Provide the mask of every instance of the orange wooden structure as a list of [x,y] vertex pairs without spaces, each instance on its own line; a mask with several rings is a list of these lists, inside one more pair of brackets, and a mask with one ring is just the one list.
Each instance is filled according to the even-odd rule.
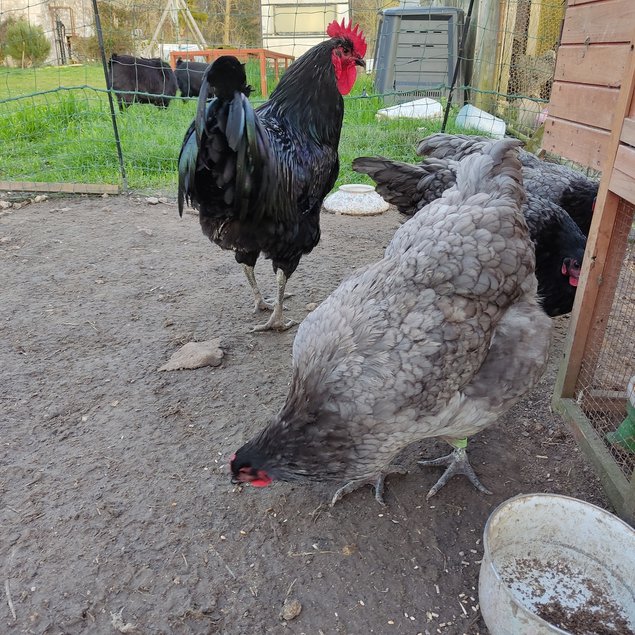
[[567,7],[543,142],[543,149],[589,167],[603,170],[585,253],[582,272],[565,344],[564,356],[555,389],[553,405],[568,421],[577,440],[592,462],[618,514],[635,524],[635,453],[624,444],[616,443],[614,433],[626,415],[627,385],[631,377],[635,377],[635,242],[633,232],[635,213],[635,2],[631,0],[569,0]]
[[210,49],[183,51],[170,51],[170,65],[174,70],[178,58],[193,61],[202,57],[209,63],[221,56],[226,55],[230,55],[234,56],[240,60],[258,59],[260,67],[261,89],[261,94],[266,98],[269,93],[267,81],[267,61],[271,60],[274,72],[274,78],[278,81],[280,72],[280,65],[284,64],[284,71],[295,58],[289,55],[261,48],[247,49],[232,49],[225,48],[221,49]]

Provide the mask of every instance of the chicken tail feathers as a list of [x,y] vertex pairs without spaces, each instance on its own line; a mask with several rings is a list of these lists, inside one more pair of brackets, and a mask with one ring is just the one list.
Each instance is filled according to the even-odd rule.
[[225,133],[229,147],[235,151],[239,151],[239,146],[245,135],[245,108],[243,104],[244,95],[240,93],[235,93],[229,104]]
[[208,106],[207,101],[209,97],[210,87],[204,74],[201,84],[195,117],[195,126],[197,143],[199,146],[204,129],[208,111]]
[[178,208],[179,214],[182,218],[185,203],[190,204],[195,174],[198,152],[198,142],[193,123],[188,130],[180,154],[178,164]]
[[440,159],[428,159],[417,165],[413,165],[380,157],[359,157],[353,160],[352,166],[355,171],[366,174],[376,182],[378,192],[384,199],[398,208],[400,212],[410,216],[417,212],[420,207],[442,196],[443,192],[454,185],[455,179],[456,162]]
[[521,205],[525,198],[525,193],[522,178],[522,165],[518,156],[518,149],[523,143],[515,139],[506,139],[492,143],[485,149],[483,154],[472,156],[460,162],[457,167],[456,182],[456,188],[465,198],[480,192],[495,192],[500,195],[508,196]]
[[[249,210],[249,203],[253,196],[255,184],[259,184],[259,191],[263,191],[268,185],[263,177],[264,169],[263,156],[266,156],[267,141],[265,136],[259,128],[255,112],[245,95],[237,93],[231,105],[227,122],[226,137],[229,145],[236,153],[235,197],[239,219],[244,221],[249,214],[254,221],[259,219],[254,217],[253,210]],[[261,205],[255,208],[260,209]]]
[[481,153],[493,140],[486,137],[461,134],[435,133],[425,138],[418,143],[416,150],[417,154],[421,156],[432,157],[442,159],[452,159],[458,161],[472,154]]
[[396,161],[392,161],[383,157],[358,157],[353,160],[352,167],[356,172],[368,175],[376,184],[376,190],[386,201],[396,206],[400,212],[412,215],[415,211],[416,199],[410,194],[416,192],[419,179],[416,167]]
[[228,210],[242,220],[248,215],[250,204],[258,194],[254,189],[258,183],[260,188],[268,186],[262,179],[268,145],[266,136],[257,119],[256,114],[248,98],[251,88],[246,83],[245,67],[234,56],[221,56],[208,67],[203,76],[194,120],[185,138],[179,159],[179,184],[178,197],[180,214],[185,203],[198,204],[198,195],[218,201],[218,205],[212,204],[205,206],[205,214],[226,214]]

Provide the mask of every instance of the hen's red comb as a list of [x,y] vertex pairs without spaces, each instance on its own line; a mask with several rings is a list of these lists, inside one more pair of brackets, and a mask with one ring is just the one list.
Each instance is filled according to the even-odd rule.
[[335,20],[328,25],[326,32],[331,38],[336,37],[344,37],[352,41],[354,52],[362,57],[366,54],[367,45],[363,33],[359,28],[357,23],[353,29],[352,26],[352,20],[349,20],[348,25],[343,17],[341,24]]

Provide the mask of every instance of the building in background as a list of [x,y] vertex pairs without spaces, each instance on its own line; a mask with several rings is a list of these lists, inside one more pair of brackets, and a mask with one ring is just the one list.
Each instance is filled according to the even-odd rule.
[[67,64],[73,62],[73,39],[79,37],[88,37],[94,33],[94,21],[92,3],[88,0],[65,0],[55,1],[21,0],[0,0],[0,20],[5,20],[12,17],[16,19],[24,19],[33,25],[41,26],[51,45],[51,51],[46,63],[53,64]]
[[346,1],[342,2],[323,0],[262,0],[261,5],[262,35],[263,48],[298,57],[316,44],[327,39],[326,30],[327,25],[334,20],[350,19],[350,3]]

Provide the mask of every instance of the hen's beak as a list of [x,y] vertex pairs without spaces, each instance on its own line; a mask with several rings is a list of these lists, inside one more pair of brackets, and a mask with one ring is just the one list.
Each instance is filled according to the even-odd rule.
[[361,58],[356,58],[355,60],[355,64],[361,66],[365,68],[366,66],[365,61]]

